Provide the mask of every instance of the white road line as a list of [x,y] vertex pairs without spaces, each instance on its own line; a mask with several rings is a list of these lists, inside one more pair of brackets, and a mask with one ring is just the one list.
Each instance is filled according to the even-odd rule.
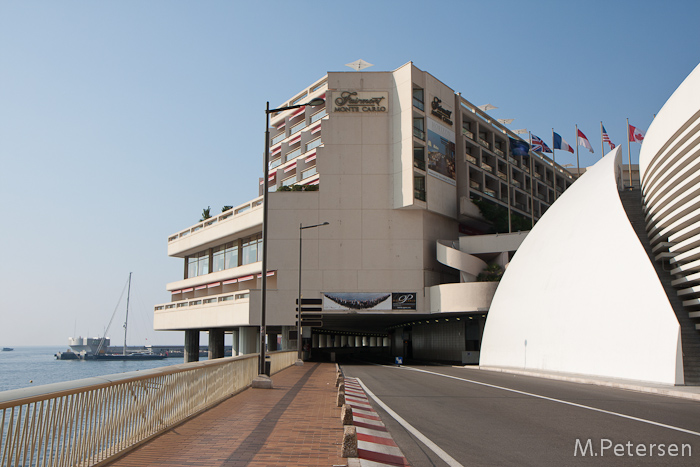
[[[475,384],[533,397],[560,403],[563,404],[586,409],[619,417],[665,428],[693,435],[700,436],[700,432],[693,431],[644,419],[623,414],[593,407],[558,399],[499,386],[444,374],[413,368],[405,367],[401,367],[402,369],[426,373],[467,382]],[[399,368],[394,366],[386,365],[387,368]]]
[[356,378],[357,382],[361,385],[367,395],[376,401],[376,403],[380,406],[409,432],[423,443],[427,447],[430,449],[451,467],[465,467],[450,456],[443,450],[433,442],[421,433],[390,408],[380,400],[377,396],[373,394],[359,378]]

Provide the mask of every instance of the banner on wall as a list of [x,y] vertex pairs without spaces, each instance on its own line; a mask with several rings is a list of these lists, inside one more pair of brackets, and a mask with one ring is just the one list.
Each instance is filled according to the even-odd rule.
[[429,118],[427,120],[428,171],[431,176],[456,186],[455,164],[455,138],[453,130]]
[[393,293],[323,293],[323,310],[330,310],[381,311],[402,310],[416,310],[416,293],[408,292]]

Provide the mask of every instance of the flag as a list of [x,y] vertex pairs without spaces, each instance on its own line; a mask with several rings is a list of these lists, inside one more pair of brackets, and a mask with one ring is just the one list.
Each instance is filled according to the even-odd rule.
[[530,145],[526,142],[522,140],[517,140],[513,138],[509,137],[510,147],[510,151],[511,155],[516,156],[529,156]]
[[643,140],[645,135],[637,128],[633,126],[628,124],[628,128],[629,132],[628,141],[633,142],[637,142],[641,143]]
[[610,147],[611,150],[615,148],[615,144],[612,143],[608,134],[601,122],[602,133],[602,137],[603,143],[608,143]]
[[556,149],[563,150],[573,153],[574,149],[558,134],[557,133],[553,133],[553,147],[556,151]]
[[577,145],[586,147],[592,154],[594,152],[592,147],[590,143],[584,134],[579,130],[577,130]]
[[532,150],[534,151],[538,151],[544,153],[552,153],[552,150],[547,146],[543,140],[536,136],[537,135],[532,134],[531,136],[532,142]]

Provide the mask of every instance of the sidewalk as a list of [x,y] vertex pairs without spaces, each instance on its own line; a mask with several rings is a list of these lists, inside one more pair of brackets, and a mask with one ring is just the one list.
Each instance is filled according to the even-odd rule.
[[168,431],[110,464],[116,467],[236,466],[346,466],[349,460],[340,457],[343,437],[343,428],[340,416],[341,409],[337,407],[336,368],[335,364],[306,362],[303,366],[292,366],[272,376],[274,389],[248,389],[184,423]]

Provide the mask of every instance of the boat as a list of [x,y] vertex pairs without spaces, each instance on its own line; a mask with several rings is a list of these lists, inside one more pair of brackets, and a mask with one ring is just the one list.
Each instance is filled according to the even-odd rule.
[[107,353],[106,351],[110,344],[110,339],[106,337],[109,325],[103,337],[85,338],[81,337],[75,338],[73,337],[69,338],[69,349],[65,352],[59,352],[55,355],[58,360],[112,360],[132,361],[145,360],[158,360],[165,359],[168,355],[160,353],[154,353],[148,346],[146,349],[130,353],[127,352],[127,330],[129,307],[131,280],[131,272],[128,279],[128,289],[126,305],[126,315],[124,325],[124,343],[122,353]]
[[127,361],[148,360],[161,360],[166,358],[167,356],[163,354],[156,354],[149,350],[130,353],[127,353],[127,340],[128,318],[131,282],[132,273],[129,273],[126,307],[126,313],[124,325],[124,340],[123,351],[121,354],[111,353],[110,354],[101,352],[105,337],[91,359],[100,360],[108,360],[112,361],[117,360]]
[[2,350],[3,351],[12,351],[15,349],[7,347],[3,347]]

